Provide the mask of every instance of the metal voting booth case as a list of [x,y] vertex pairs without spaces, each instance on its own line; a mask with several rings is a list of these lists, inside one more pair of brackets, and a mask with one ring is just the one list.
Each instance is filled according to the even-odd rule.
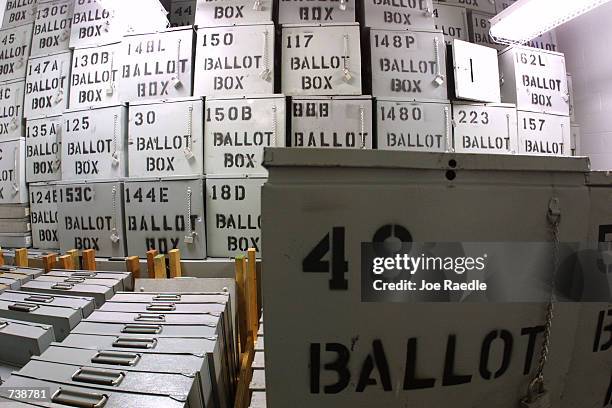
[[[528,330],[544,323],[546,304],[501,304],[488,308],[481,304],[431,304],[361,303],[360,298],[360,243],[391,237],[418,242],[498,242],[519,241],[546,242],[552,240],[547,215],[551,199],[558,199],[563,217],[558,236],[561,242],[596,241],[611,222],[609,196],[604,201],[591,199],[584,179],[588,171],[586,159],[509,156],[416,154],[367,151],[352,152],[293,149],[267,149],[265,163],[269,170],[269,181],[263,188],[262,217],[275,219],[274,228],[263,228],[267,262],[262,284],[266,303],[266,387],[269,408],[281,408],[300,400],[300,406],[323,408],[345,405],[356,407],[394,405],[443,406],[451,399],[456,407],[516,408],[533,376],[537,356],[530,360]],[[610,383],[609,358],[592,355],[594,339],[608,337],[596,328],[599,315],[605,325],[610,316],[595,309],[586,321],[579,304],[557,303],[545,383],[554,407],[596,406],[603,400]],[[305,273],[302,262],[325,237],[333,241],[334,257],[342,261],[342,284],[330,291],[330,273]],[[373,351],[388,361],[389,384],[379,381],[380,366],[371,359]],[[560,398],[566,388],[568,373],[581,401],[577,405]],[[346,367],[340,380],[331,362],[347,357],[338,367]],[[587,375],[585,363],[597,358],[599,369]],[[493,376],[499,365],[511,340],[514,352],[506,354],[504,367]],[[487,338],[501,341],[496,349],[486,348]],[[583,393],[581,374],[589,379],[589,393]],[[605,215],[591,210],[594,204],[607,206]],[[449,383],[449,363],[451,375],[460,375],[461,381]],[[302,231],[298,240],[287,240],[297,230]],[[293,375],[288,379],[286,367],[294,367]],[[456,210],[448,212],[449,199]],[[502,329],[507,340],[498,340]],[[308,321],[316,321],[317,325],[303,325]],[[597,343],[600,352],[605,341]],[[486,228],[473,228],[476,223]]]

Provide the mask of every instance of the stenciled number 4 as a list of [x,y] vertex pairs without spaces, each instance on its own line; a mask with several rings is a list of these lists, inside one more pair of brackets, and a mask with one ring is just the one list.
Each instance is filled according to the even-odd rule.
[[[303,272],[308,273],[330,273],[332,278],[328,281],[330,290],[348,290],[348,280],[344,277],[348,270],[348,263],[345,259],[345,227],[333,227],[331,234],[327,233],[310,252],[304,259],[302,265]],[[324,260],[331,252],[331,265],[329,260]]]

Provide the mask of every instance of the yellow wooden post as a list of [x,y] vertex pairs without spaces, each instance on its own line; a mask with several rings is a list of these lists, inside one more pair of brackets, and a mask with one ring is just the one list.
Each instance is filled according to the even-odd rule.
[[72,256],[70,255],[63,255],[58,258],[57,266],[59,269],[68,270],[74,270],[75,268],[74,262]]
[[4,266],[5,264],[5,262],[4,253],[2,249],[0,249],[0,266]]
[[66,251],[66,255],[68,255],[72,258],[72,262],[73,268],[71,269],[81,269],[79,254],[78,250],[74,249]]
[[15,254],[14,265],[20,267],[28,267],[28,251],[25,247],[20,249],[15,249]]
[[151,278],[155,278],[155,271],[154,258],[159,254],[157,250],[150,250],[146,252],[147,258],[147,263],[148,277]]
[[135,256],[131,256],[131,257],[126,258],[126,269],[127,271],[132,273],[132,277],[133,279],[140,278],[140,262],[139,257]]
[[51,254],[43,255],[42,258],[43,268],[45,272],[46,273],[50,272],[55,266],[57,259],[57,254],[53,253],[49,253]]
[[95,254],[95,250],[91,249],[87,249],[82,252],[82,270],[95,271],[96,269]]
[[247,321],[248,316],[245,299],[245,286],[246,264],[246,260],[244,256],[239,256],[235,258],[236,299],[237,310],[236,314],[238,321],[238,325],[240,348],[241,352],[246,351],[246,341],[248,333],[247,326],[248,328]]
[[247,251],[248,259],[246,281],[247,304],[249,320],[248,321],[248,329],[252,334],[253,339],[255,340],[257,336],[259,319],[259,313],[257,309],[257,299],[258,295],[257,290],[256,261],[256,250],[251,248]]
[[173,249],[168,252],[169,269],[170,273],[170,278],[176,278],[182,276],[181,264],[180,253],[180,249]]
[[167,278],[166,273],[166,260],[164,255],[158,255],[154,257],[154,278],[157,279],[165,279]]

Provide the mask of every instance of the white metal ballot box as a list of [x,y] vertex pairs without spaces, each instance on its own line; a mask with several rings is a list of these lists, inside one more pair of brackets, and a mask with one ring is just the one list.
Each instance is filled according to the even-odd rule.
[[370,34],[372,94],[376,97],[403,97],[413,99],[429,99],[448,100],[446,73],[446,47],[442,33],[435,31],[398,31],[378,30],[371,29]]
[[28,119],[26,127],[26,161],[27,159],[26,179],[28,183],[34,182],[53,181],[61,180],[61,140],[62,118],[61,114],[56,116],[44,117],[33,119]]
[[373,119],[372,99],[368,96],[358,97],[314,97],[307,97],[291,98],[291,129],[290,142],[292,147],[327,148],[371,149],[373,145],[372,127]]
[[128,158],[126,141],[127,127],[127,108],[124,104],[106,107],[81,110],[67,110],[63,116],[62,141],[61,146],[62,180],[88,180],[113,178],[126,176]]
[[111,105],[120,103],[119,91],[117,84],[121,74],[120,43],[85,48],[79,48],[74,50],[71,73],[69,106],[71,109]]
[[580,150],[581,140],[581,126],[576,124],[571,124],[571,141],[570,139],[571,155],[574,156],[580,156],[581,154]]
[[500,51],[509,46],[508,45],[497,43],[493,40],[489,34],[491,25],[490,20],[494,15],[491,15],[475,11],[471,11],[469,19],[470,23],[470,42],[480,45],[496,49]]
[[192,51],[194,32],[192,27],[181,27],[155,33],[126,35],[121,44],[121,66],[122,71],[119,81],[119,91],[122,101],[134,101],[146,99],[164,99],[178,97],[187,97],[192,95]]
[[23,137],[24,133],[23,107],[25,91],[25,82],[21,80],[13,82],[0,82],[0,140],[9,140]]
[[170,23],[171,27],[189,26],[194,25],[197,0],[170,0],[170,8],[168,16]]
[[27,67],[26,87],[24,107],[24,117],[31,118],[42,116],[46,116],[61,115],[68,105],[69,79],[70,75],[72,51],[69,51],[61,53],[42,57],[30,58]]
[[[387,301],[365,302],[362,298],[362,262],[361,243],[390,241],[419,242],[546,242],[554,240],[548,219],[552,197],[563,207],[558,239],[562,242],[586,241],[588,226],[583,215],[589,213],[589,195],[584,183],[588,160],[510,156],[458,155],[427,153],[361,151],[357,152],[293,149],[268,149],[265,156],[270,178],[263,188],[262,215],[265,221],[274,217],[273,228],[264,223],[263,237],[266,247],[266,270],[261,279],[265,302],[266,388],[268,408],[284,408],[299,402],[301,408],[439,407],[474,408],[517,408],[537,370],[547,308],[545,303],[393,303],[391,293]],[[578,328],[581,305],[557,302],[545,375],[552,407],[563,407],[564,389],[576,338],[584,335]],[[503,214],[523,221],[510,223]],[[609,359],[604,372],[610,382]],[[448,211],[449,202],[453,202],[453,211]],[[585,358],[586,351],[573,361]],[[486,222],[487,228],[474,228]],[[307,320],[317,324],[304,325]]]
[[74,0],[53,0],[48,2],[39,2],[36,14],[36,20],[34,24],[31,53],[31,56],[38,56],[52,54],[69,51],[70,34],[73,16]]
[[481,102],[496,103],[500,103],[502,99],[500,95],[500,82],[497,51],[491,48],[459,40],[453,39],[452,52],[452,56],[454,81],[454,98],[459,99],[463,99]]
[[282,29],[282,92],[287,95],[360,95],[362,91],[362,74],[359,24],[338,24],[320,25],[285,25]]
[[469,41],[469,35],[467,13],[466,9],[464,7],[441,3],[434,3],[433,13],[435,18],[435,29],[442,31],[447,44],[452,44],[452,40],[453,38],[465,41]]
[[239,24],[255,24],[272,22],[273,3],[277,0],[223,0],[217,1],[201,0],[197,0],[195,19],[195,25],[202,27],[229,26]]
[[205,174],[210,175],[241,176],[267,176],[267,170],[261,165],[263,158],[263,151],[265,147],[285,147],[286,124],[285,115],[286,100],[282,95],[262,96],[243,98],[210,98],[206,99],[205,120],[205,143],[204,152]]
[[144,258],[147,251],[155,249],[164,254],[173,249],[179,249],[183,259],[204,259],[206,255],[206,240],[204,218],[204,193],[203,178],[186,179],[174,177],[161,179],[149,179],[126,182],[124,198],[127,241],[128,253]]
[[129,110],[128,133],[129,177],[154,177],[202,175],[204,166],[203,125],[203,99],[190,97],[159,101],[143,102],[130,104]]
[[5,10],[3,10],[4,15],[1,27],[6,28],[32,23],[36,19],[37,0],[8,0],[2,4],[6,4]]
[[542,49],[547,51],[558,52],[558,46],[556,33],[554,30],[546,33],[527,42],[525,46]]
[[59,249],[58,230],[58,194],[54,184],[50,183],[35,183],[29,185],[31,215],[32,237],[33,246],[38,249]]
[[359,0],[319,0],[311,1],[279,0],[279,12],[278,23],[282,25],[285,24],[296,24],[300,23],[304,24],[350,23],[356,21],[356,2]]
[[33,28],[33,24],[28,24],[9,28],[0,29],[0,76],[3,81],[10,81],[24,79],[26,76],[26,68],[28,59],[30,55],[30,51]]
[[498,14],[516,2],[518,0],[494,0],[495,2],[496,10],[494,14]]
[[366,27],[381,29],[404,30],[433,30],[435,24],[433,16],[433,4],[432,0],[363,0],[363,14],[361,20]]
[[124,29],[116,10],[114,10],[111,3],[98,0],[75,0],[74,6],[74,10],[70,40],[70,47],[75,48],[102,45],[120,41],[124,33]]
[[410,101],[398,98],[378,98],[376,102],[377,116],[376,120],[377,132],[377,149],[384,150],[416,151],[435,152],[447,152],[452,150],[452,115],[450,103],[431,100]]
[[25,142],[24,138],[15,139],[15,140],[0,142],[0,204],[28,204],[28,192],[26,183]]
[[468,9],[475,10],[483,12],[492,14],[496,14],[496,7],[495,0],[436,0],[440,3],[450,4],[462,7]]
[[208,257],[219,258],[231,258],[243,253],[250,248],[255,248],[259,257],[262,253],[261,238],[261,216],[260,212],[261,204],[261,187],[265,182],[266,178],[230,178],[206,177],[206,221],[207,253]]
[[274,28],[273,24],[257,24],[255,25],[241,25],[221,27],[199,27],[197,31],[194,96],[227,96],[234,95],[239,96],[257,94],[274,94],[274,45],[275,41]]
[[576,120],[575,107],[575,100],[573,82],[572,75],[568,73],[567,76],[568,87],[569,103],[569,112],[570,120],[573,124]]
[[98,256],[105,257],[120,257],[125,256],[125,238],[123,220],[123,183],[116,181],[104,181],[106,182],[65,183],[58,183],[56,187],[59,195],[58,208],[58,232],[61,252],[73,249],[83,250],[88,249],[95,249]]
[[453,109],[454,151],[458,153],[512,154],[516,154],[518,150],[517,121],[517,114],[515,106],[510,104],[485,104],[454,102],[452,104]]
[[526,47],[515,46],[507,49],[500,53],[499,57],[501,80],[501,96],[503,102],[516,104],[518,110],[530,111],[562,115],[569,115],[569,98],[565,58],[563,54]]
[[517,113],[518,117],[518,138],[519,146],[518,153],[526,155],[567,156],[571,156],[571,129],[569,117],[565,116],[522,111],[520,109]]

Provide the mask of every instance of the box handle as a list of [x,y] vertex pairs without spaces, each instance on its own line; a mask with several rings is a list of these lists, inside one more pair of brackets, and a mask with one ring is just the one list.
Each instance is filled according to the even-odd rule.
[[137,314],[139,315],[133,319],[136,321],[150,321],[161,322],[165,322],[165,315],[161,314]]
[[155,296],[154,295],[153,301],[170,301],[168,302],[176,301],[180,301],[181,299],[181,295],[177,294],[159,294]]
[[162,326],[158,325],[134,324],[126,324],[121,331],[122,333],[131,334],[159,334],[162,330]]
[[76,277],[72,277],[64,280],[65,283],[80,284],[85,282],[85,280],[84,278]]
[[97,273],[91,272],[75,272],[70,275],[71,277],[80,278],[93,278],[97,276]]
[[55,300],[54,296],[40,295],[33,295],[23,299],[26,301],[36,302],[41,303],[51,303]]
[[4,265],[6,266],[0,266],[0,271],[5,272],[13,272],[17,270],[17,268],[12,266],[8,266]]
[[14,311],[29,313],[34,311],[40,307],[37,305],[33,305],[21,303],[14,303],[16,304],[9,305],[8,308],[9,310]]
[[96,354],[91,360],[91,362],[97,364],[101,364],[123,366],[135,366],[140,359],[140,354],[132,353],[113,352],[107,351],[101,351]]
[[94,368],[82,367],[72,375],[72,380],[78,382],[117,387],[125,377],[125,372],[117,372]]
[[64,290],[69,290],[73,289],[73,284],[69,283],[57,283],[53,285],[52,284],[51,289]]
[[177,306],[173,303],[161,303],[159,304],[150,304],[146,306],[146,310],[149,311],[175,311]]
[[60,388],[51,396],[51,402],[58,404],[81,408],[103,408],[108,400],[108,396],[105,394],[94,393],[74,390],[67,390]]
[[150,349],[154,348],[157,344],[157,338],[138,338],[122,337],[118,337],[113,343],[113,347],[131,348]]
[[0,330],[1,330],[7,327],[9,323],[5,321],[0,321]]

